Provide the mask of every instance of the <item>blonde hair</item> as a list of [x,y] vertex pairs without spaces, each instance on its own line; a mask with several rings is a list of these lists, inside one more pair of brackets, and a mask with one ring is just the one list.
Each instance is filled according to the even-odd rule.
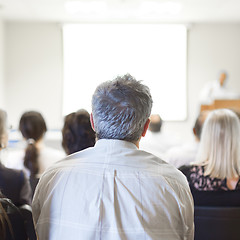
[[198,155],[197,154],[196,164],[199,165],[204,166],[204,175],[210,175],[210,177],[222,179],[227,178],[239,177],[240,173],[240,151],[239,153],[240,145],[240,124],[239,120],[237,116],[233,111],[226,109],[219,109],[211,112],[208,116],[203,126],[201,138]]

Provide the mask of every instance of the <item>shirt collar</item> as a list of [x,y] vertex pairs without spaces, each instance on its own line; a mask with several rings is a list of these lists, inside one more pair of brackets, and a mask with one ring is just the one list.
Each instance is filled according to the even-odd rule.
[[101,148],[105,146],[105,147],[114,148],[116,147],[125,148],[138,149],[136,145],[133,143],[128,141],[115,139],[100,139],[99,141],[98,139],[95,145],[96,148]]

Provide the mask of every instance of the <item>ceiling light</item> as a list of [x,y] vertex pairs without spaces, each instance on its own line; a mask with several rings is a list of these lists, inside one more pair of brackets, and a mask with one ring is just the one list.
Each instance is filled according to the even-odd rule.
[[144,1],[140,6],[139,10],[139,14],[144,14],[142,15],[151,14],[157,14],[166,16],[167,15],[176,15],[180,13],[182,9],[182,5],[178,2],[168,1],[164,2],[148,1]]
[[97,13],[101,13],[106,12],[107,8],[106,3],[102,1],[67,1],[69,2],[65,2],[65,9],[68,14],[73,15],[85,13],[86,14]]

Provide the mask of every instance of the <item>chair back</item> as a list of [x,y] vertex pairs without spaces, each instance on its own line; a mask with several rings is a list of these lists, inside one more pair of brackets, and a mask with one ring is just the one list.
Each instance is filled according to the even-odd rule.
[[215,207],[195,206],[194,212],[195,234],[195,240],[227,240],[225,239],[234,240],[240,240],[240,207]]
[[32,215],[32,207],[26,204],[19,207],[19,210],[24,220],[25,229],[28,237],[31,240],[35,240],[37,239],[36,234],[34,227],[34,225]]

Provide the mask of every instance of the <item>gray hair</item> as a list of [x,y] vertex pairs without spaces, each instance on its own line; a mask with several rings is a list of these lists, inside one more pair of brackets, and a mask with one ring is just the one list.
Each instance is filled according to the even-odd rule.
[[205,166],[205,170],[204,175],[209,175],[214,178],[218,178],[222,179],[235,177],[240,175],[240,123],[238,118],[236,114],[232,111],[228,109],[218,109],[220,110],[215,110],[210,113],[209,114],[204,124],[202,132],[199,150],[197,158],[197,164]]
[[114,80],[105,82],[99,85],[95,91],[92,98],[92,111],[94,122],[95,131],[98,139],[115,139],[124,140],[132,142],[139,140],[144,129],[144,126],[151,113],[152,105],[152,99],[149,88],[142,84],[129,74],[123,76],[119,76]]
[[6,137],[7,131],[7,115],[5,111],[0,109],[0,148],[6,147],[4,141]]

